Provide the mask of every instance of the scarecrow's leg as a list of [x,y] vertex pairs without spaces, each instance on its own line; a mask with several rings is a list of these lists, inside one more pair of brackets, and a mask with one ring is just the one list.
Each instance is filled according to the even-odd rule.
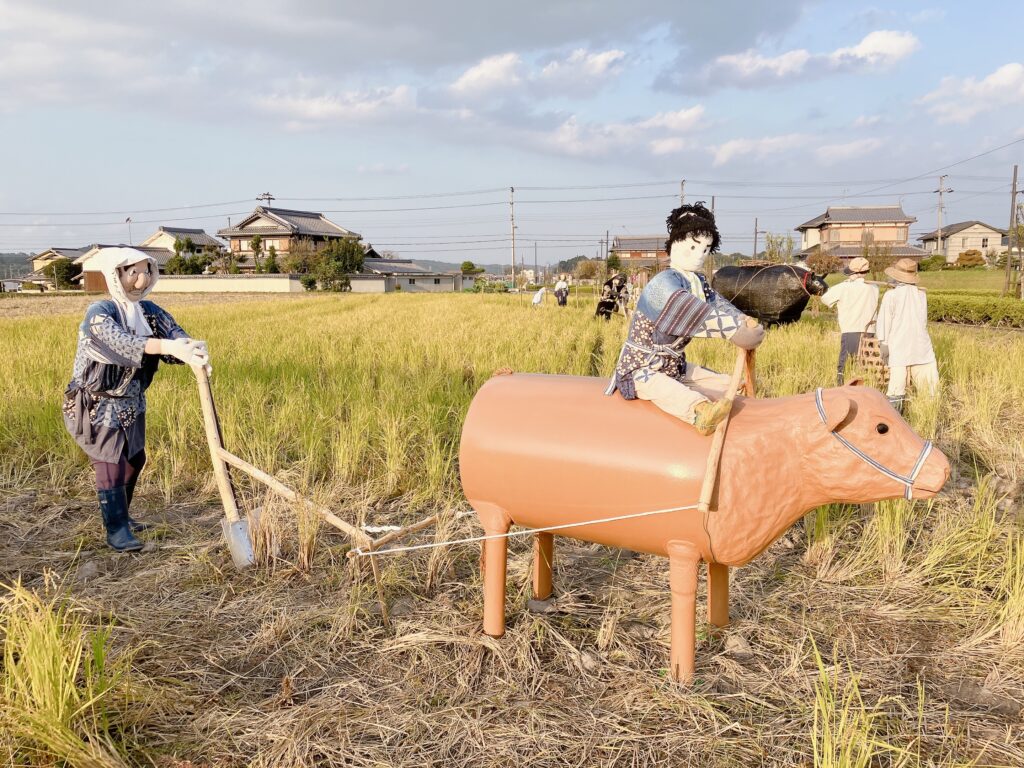
[[712,627],[722,628],[729,624],[729,566],[717,563],[708,563],[708,620]]
[[672,594],[670,672],[673,679],[686,684],[692,680],[695,669],[695,624],[697,571],[701,556],[697,548],[690,542],[674,540],[668,543],[667,548],[670,561],[670,585]]
[[552,595],[553,534],[546,532],[535,533],[533,555],[533,600],[546,600]]

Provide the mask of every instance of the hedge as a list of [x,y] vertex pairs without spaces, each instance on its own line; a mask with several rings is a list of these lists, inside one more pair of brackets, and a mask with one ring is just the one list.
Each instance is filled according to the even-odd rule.
[[931,321],[1024,328],[1024,301],[1015,298],[983,296],[952,293],[938,293],[930,291],[928,295],[928,314]]

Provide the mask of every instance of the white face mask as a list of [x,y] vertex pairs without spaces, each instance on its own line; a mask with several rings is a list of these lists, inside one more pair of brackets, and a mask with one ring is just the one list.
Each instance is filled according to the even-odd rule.
[[710,253],[713,240],[711,236],[703,234],[692,234],[672,243],[670,254],[670,264],[672,268],[680,271],[695,272],[702,270],[706,258]]

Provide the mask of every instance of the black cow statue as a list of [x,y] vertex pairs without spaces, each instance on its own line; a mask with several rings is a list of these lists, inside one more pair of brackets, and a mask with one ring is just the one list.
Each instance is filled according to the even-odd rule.
[[746,314],[755,318],[765,325],[778,325],[798,321],[811,296],[823,295],[828,288],[823,278],[806,268],[794,265],[777,265],[755,266],[724,266],[713,275],[712,288]]

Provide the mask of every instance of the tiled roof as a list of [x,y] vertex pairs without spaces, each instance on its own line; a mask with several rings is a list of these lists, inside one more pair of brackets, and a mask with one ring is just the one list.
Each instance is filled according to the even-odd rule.
[[611,248],[612,251],[642,251],[646,252],[661,251],[665,250],[666,237],[663,235],[643,235],[641,236],[622,236],[613,238]]
[[797,227],[797,231],[813,228],[817,228],[825,224],[842,223],[875,223],[898,222],[913,223],[917,218],[908,216],[899,204],[892,206],[830,206],[825,213]]
[[429,268],[406,259],[364,259],[364,271],[369,271],[376,274],[427,275],[439,275],[447,273],[435,272]]
[[[923,258],[930,255],[924,250],[912,245],[893,245],[888,247],[889,254],[894,258],[910,257],[915,258]],[[827,253],[843,259],[848,259],[863,256],[863,249],[861,245],[837,246],[829,249]],[[818,252],[818,246],[816,245],[801,251],[796,255],[805,257]],[[880,244],[880,248],[887,247]]]
[[174,254],[172,250],[166,248],[139,246],[127,246],[124,244],[115,245],[105,244],[95,244],[84,250],[83,254],[77,258],[74,263],[78,264],[83,266],[83,270],[87,270],[88,266],[88,262],[97,251],[104,248],[113,247],[129,247],[142,252],[148,256],[152,257],[156,260],[158,267],[163,267]]
[[[244,236],[252,234],[275,233],[291,235],[326,237],[344,237],[360,239],[360,235],[337,225],[326,218],[322,213],[258,206],[254,212],[233,227],[218,230],[217,234],[221,236]],[[261,217],[266,218],[279,223],[276,227],[258,226],[248,226],[253,221]]]
[[31,262],[48,256],[52,259],[65,258],[70,259],[73,261],[88,251],[91,246],[79,248],[51,248],[33,256],[28,257],[27,261]]
[[[1000,234],[1006,234],[1006,230],[992,226],[980,221],[972,220],[943,226],[942,231],[944,238],[958,233],[975,225],[980,225]],[[937,240],[938,229],[918,237],[917,240],[924,241]]]
[[196,247],[210,246],[218,248],[224,247],[223,243],[205,232],[203,229],[184,228],[176,227],[160,226],[158,230],[178,239],[190,238]]

